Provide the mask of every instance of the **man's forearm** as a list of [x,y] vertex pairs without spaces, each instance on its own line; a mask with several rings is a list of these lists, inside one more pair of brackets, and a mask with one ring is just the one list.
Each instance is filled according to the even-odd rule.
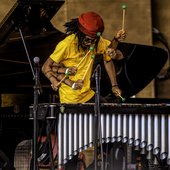
[[113,64],[112,60],[108,62],[104,61],[105,68],[109,77],[112,87],[113,86],[117,85],[116,73],[114,64]]

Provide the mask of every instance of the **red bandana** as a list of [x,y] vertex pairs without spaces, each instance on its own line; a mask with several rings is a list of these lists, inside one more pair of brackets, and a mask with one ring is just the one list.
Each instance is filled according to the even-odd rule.
[[81,14],[78,19],[79,23],[79,27],[80,31],[87,35],[91,37],[97,37],[97,33],[100,32],[102,34],[104,30],[104,23],[102,19],[99,15],[94,12],[87,12],[82,14]]

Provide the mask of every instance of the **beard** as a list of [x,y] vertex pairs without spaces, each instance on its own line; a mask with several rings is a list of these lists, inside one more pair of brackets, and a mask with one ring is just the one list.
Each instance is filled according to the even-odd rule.
[[83,42],[81,44],[82,49],[85,50],[89,49],[92,44],[91,43],[87,43]]

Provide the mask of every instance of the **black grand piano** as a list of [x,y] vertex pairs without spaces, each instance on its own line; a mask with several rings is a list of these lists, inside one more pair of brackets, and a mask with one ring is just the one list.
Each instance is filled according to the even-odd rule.
[[[40,57],[40,61],[42,64],[53,50],[54,50],[56,43],[62,39],[64,35],[63,33],[53,27],[50,21],[63,4],[65,0],[34,0],[28,1],[18,0],[9,8],[11,8],[9,12],[1,22],[0,25],[0,85],[1,102],[0,115],[0,150],[3,152],[0,152],[0,167],[2,168],[5,163],[9,160],[13,162],[14,158],[14,149],[19,142],[25,139],[30,139],[32,135],[32,121],[29,120],[29,110],[28,106],[33,102],[33,94],[34,78],[33,73],[34,69],[33,58],[37,56]],[[44,91],[49,89],[49,85],[45,78],[41,74],[40,76],[42,79],[42,87]],[[8,97],[9,102],[4,105],[4,98]],[[13,169],[10,167],[6,167],[6,169]],[[10,166],[10,163],[7,163],[7,166]],[[51,93],[51,89],[47,92]]]
[[[34,80],[33,76],[34,68],[33,60],[37,55],[40,59],[40,66],[44,62],[54,49],[57,43],[65,37],[65,34],[56,29],[51,23],[50,20],[63,4],[65,0],[48,0],[44,1],[38,0],[25,1],[19,0],[11,8],[9,13],[0,24],[0,92],[1,96],[0,121],[0,148],[7,156],[11,162],[13,162],[14,150],[17,144],[24,139],[30,139],[32,136],[32,124],[29,119],[29,107],[33,102],[33,94]],[[166,51],[158,47],[126,43],[120,43],[118,47],[124,54],[124,58],[118,61],[114,61],[116,65],[118,83],[123,92],[122,96],[131,102],[132,100],[130,97],[138,93],[156,77],[168,59],[168,55]],[[48,103],[57,101],[57,96],[51,89],[48,81],[40,71],[40,80],[43,91],[38,102],[46,102]],[[104,75],[101,76],[101,94],[107,97],[112,102],[114,102],[114,96],[111,95],[109,79]],[[13,100],[10,106],[3,106],[2,104],[5,97],[9,95],[9,94],[13,96]],[[11,145],[10,147],[5,144],[11,141]],[[156,101],[148,101],[147,102],[153,103]],[[138,101],[133,100],[134,103]],[[146,101],[142,101],[144,104]],[[107,87],[104,85],[108,84]]]

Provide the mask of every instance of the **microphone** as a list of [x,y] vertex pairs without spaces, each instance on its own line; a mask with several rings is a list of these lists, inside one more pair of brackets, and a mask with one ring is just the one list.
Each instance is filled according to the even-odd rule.
[[38,66],[40,61],[40,58],[38,57],[34,57],[33,61],[34,61],[35,66]]
[[40,58],[36,56],[36,57],[33,58],[34,65],[35,69],[35,76],[34,77],[35,83],[38,89],[39,89],[38,92],[40,95],[42,93],[42,89],[39,78],[39,66]]
[[39,57],[35,57],[33,58],[34,66],[34,80],[38,82],[39,76],[39,64],[40,58]]

